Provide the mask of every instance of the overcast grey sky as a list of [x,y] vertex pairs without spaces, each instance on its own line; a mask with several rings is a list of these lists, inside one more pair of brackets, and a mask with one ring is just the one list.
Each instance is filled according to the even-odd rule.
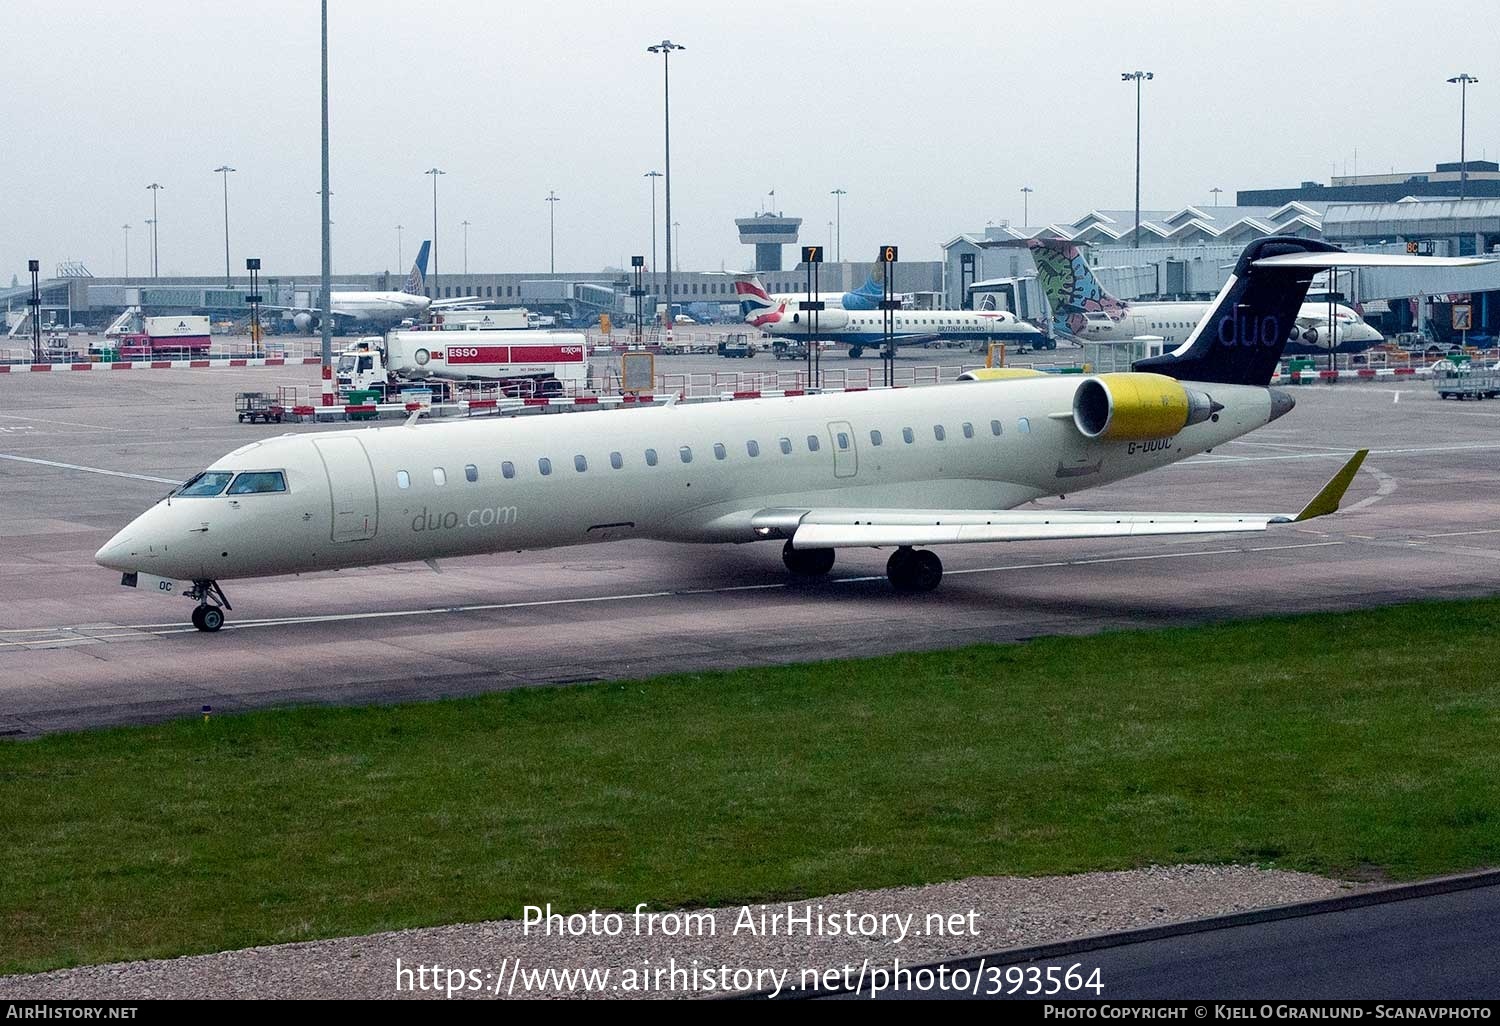
[[[936,259],[941,241],[994,220],[1021,221],[1021,186],[1030,185],[1033,224],[1132,204],[1134,90],[1119,74],[1139,67],[1157,75],[1144,88],[1143,207],[1211,203],[1209,190],[1288,185],[1350,169],[1419,171],[1458,156],[1459,93],[1445,78],[1465,70],[1483,80],[1469,91],[1469,155],[1496,157],[1495,36],[1478,7],[1466,16],[1408,2],[1256,2],[894,3],[528,2],[336,0],[330,4],[334,273],[396,270],[396,223],[404,224],[406,263],[432,224],[430,165],[440,165],[440,271],[460,269],[462,220],[468,219],[470,271],[538,270],[547,267],[547,191],[556,189],[558,269],[593,271],[650,248],[650,169],[661,167],[662,62],[644,47],[667,36],[688,47],[672,58],[674,208],[684,269],[749,266],[752,253],[736,241],[732,218],[754,213],[773,187],[777,209],[805,218],[803,242],[826,242],[835,186],[843,188],[843,253],[864,260],[882,241],[900,244],[905,259]],[[83,260],[97,276],[123,272],[123,224],[131,223],[131,271],[145,271],[151,181],[161,182],[160,247],[163,274],[210,274],[224,267],[219,164],[229,162],[232,265],[260,255],[269,274],[314,274],[318,266],[318,4],[313,0],[147,0],[134,4],[53,0],[7,17],[0,175],[0,274],[24,273],[26,258]]]

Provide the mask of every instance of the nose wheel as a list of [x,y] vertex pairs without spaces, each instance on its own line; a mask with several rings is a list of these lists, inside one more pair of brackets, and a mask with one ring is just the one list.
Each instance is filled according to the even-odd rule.
[[198,602],[191,616],[192,625],[200,631],[212,633],[220,630],[225,621],[224,610],[233,610],[223,591],[215,581],[207,580],[193,581],[192,589],[185,596]]
[[911,594],[929,592],[937,588],[942,578],[943,570],[940,558],[930,550],[917,550],[904,546],[899,548],[890,556],[887,566],[887,576],[892,586],[898,593]]

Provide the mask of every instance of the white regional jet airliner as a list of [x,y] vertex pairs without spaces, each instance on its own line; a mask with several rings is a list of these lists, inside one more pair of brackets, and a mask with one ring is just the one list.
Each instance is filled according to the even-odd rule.
[[892,547],[886,572],[898,592],[929,591],[941,579],[941,561],[928,547],[947,543],[1252,531],[1333,511],[1363,455],[1354,458],[1300,514],[1084,512],[1056,509],[1014,510],[1029,500],[1113,482],[1187,458],[1254,430],[1292,410],[1292,396],[1267,386],[1313,273],[1333,265],[1434,260],[1343,253],[1324,243],[1273,237],[1250,245],[1209,313],[1177,351],[1138,363],[1136,372],[1078,378],[1046,375],[970,384],[748,400],[619,412],[403,426],[286,436],[237,448],[130,523],[96,553],[98,563],[124,572],[124,583],[194,599],[196,627],[217,631],[229,606],[219,581],[633,538],[699,542],[784,540],[783,557],[791,573],[810,577],[828,572],[839,547]]

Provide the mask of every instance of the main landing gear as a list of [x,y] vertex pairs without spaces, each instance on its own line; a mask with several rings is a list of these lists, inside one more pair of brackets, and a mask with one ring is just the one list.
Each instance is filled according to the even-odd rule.
[[233,609],[223,591],[214,580],[195,580],[191,589],[185,595],[198,603],[191,617],[192,625],[202,632],[217,632],[223,625],[225,620],[224,611]]
[[805,578],[814,578],[826,575],[834,565],[836,552],[831,548],[794,549],[791,540],[787,540],[783,548],[782,558],[787,569],[795,576]]
[[933,591],[939,584],[943,573],[941,559],[931,550],[915,550],[910,547],[904,546],[897,549],[890,557],[887,564],[887,576],[892,586],[898,593],[911,594]]

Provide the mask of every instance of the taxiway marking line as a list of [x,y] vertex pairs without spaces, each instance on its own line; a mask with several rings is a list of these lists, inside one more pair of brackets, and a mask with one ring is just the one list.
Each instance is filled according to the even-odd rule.
[[[1165,467],[1201,466],[1222,463],[1258,462],[1351,457],[1357,450],[1352,448],[1319,452],[1255,456],[1236,456],[1217,453],[1201,454],[1170,464]],[[1461,445],[1438,447],[1421,447],[1390,449],[1370,449],[1370,456],[1421,454],[1437,454],[1468,451],[1500,449],[1500,443],[1473,443]]]
[[36,458],[0,453],[0,459],[43,466],[91,473],[100,475],[174,485],[183,483],[178,480],[111,470]]
[[[405,618],[438,614],[476,612],[717,594],[759,590],[789,589],[793,586],[785,581],[765,584],[585,597],[574,597],[506,603],[492,603],[415,609],[326,614],[246,620],[226,623],[223,630],[374,619]],[[1169,559],[1251,552],[1262,552],[1345,545],[1343,540],[1246,548],[1229,548],[1027,563],[953,570],[948,576]],[[145,631],[157,636],[182,633],[197,633],[194,628],[172,623],[137,625],[79,625],[56,627],[0,630],[0,634],[45,633],[85,630],[100,634],[111,631]],[[55,640],[76,640],[72,638],[35,638],[30,640],[0,641],[0,648],[42,644]],[[886,580],[883,574],[868,576],[837,578],[830,584],[845,584]],[[79,641],[110,639],[79,637]]]

